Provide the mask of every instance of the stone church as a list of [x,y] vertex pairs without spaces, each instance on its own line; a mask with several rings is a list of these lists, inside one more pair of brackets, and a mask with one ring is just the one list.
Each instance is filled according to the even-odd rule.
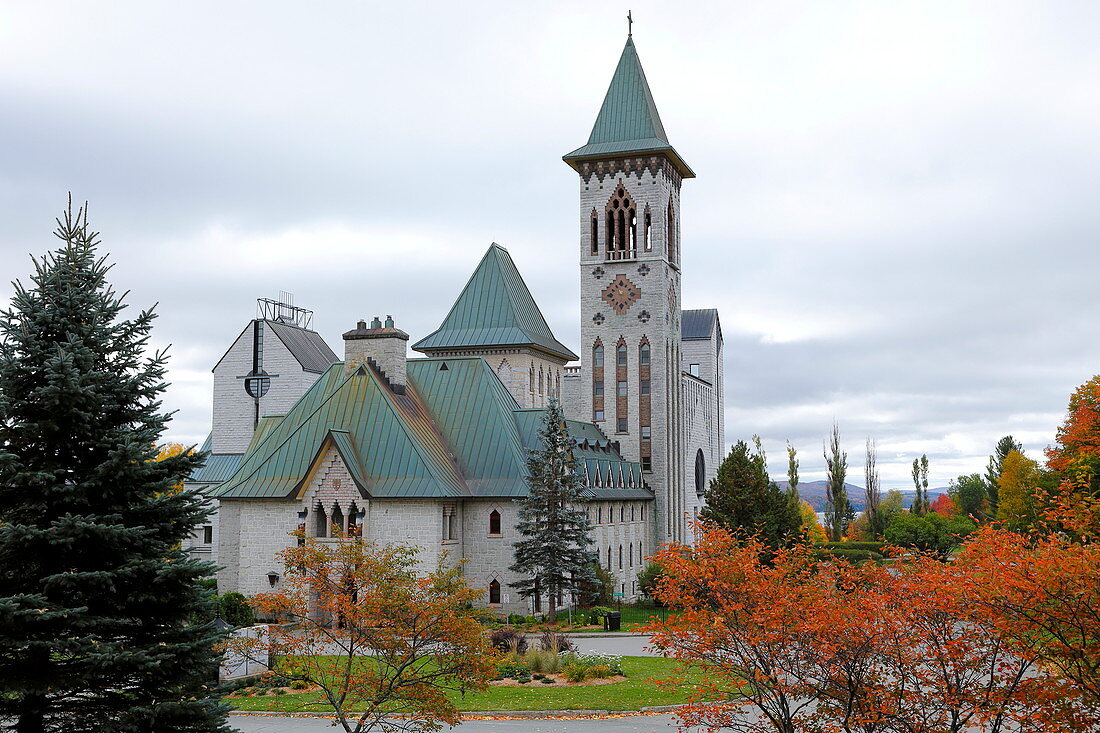
[[491,244],[438,329],[412,344],[390,316],[361,322],[345,333],[342,360],[311,326],[312,313],[285,301],[259,300],[259,310],[214,367],[213,418],[206,463],[189,480],[208,494],[218,511],[192,540],[192,550],[220,564],[219,589],[249,595],[276,587],[283,571],[274,558],[297,528],[326,539],[334,526],[374,541],[414,544],[424,565],[463,558],[465,576],[502,612],[541,610],[543,599],[522,600],[510,588],[517,499],[526,494],[525,464],[548,402],[557,399],[564,406],[595,537],[594,552],[616,580],[616,592],[628,601],[638,594],[636,576],[660,542],[691,540],[689,528],[724,451],[723,341],[716,309],[682,311],[680,185],[695,174],[669,142],[632,41],[629,37],[587,143],[563,158],[579,175],[579,261],[581,302],[579,356],[554,336],[507,249]]

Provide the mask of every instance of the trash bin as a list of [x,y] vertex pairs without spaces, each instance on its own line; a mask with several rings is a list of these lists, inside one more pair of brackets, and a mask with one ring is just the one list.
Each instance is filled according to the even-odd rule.
[[610,631],[619,631],[621,627],[621,612],[615,611],[611,611],[604,615],[605,623],[605,630]]

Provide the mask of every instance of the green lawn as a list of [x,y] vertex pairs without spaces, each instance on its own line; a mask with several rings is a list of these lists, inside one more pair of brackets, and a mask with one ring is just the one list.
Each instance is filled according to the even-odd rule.
[[[568,687],[550,687],[534,682],[514,687],[491,687],[486,691],[455,698],[459,711],[524,710],[635,710],[645,707],[685,703],[692,688],[688,685],[658,686],[655,681],[677,677],[678,662],[661,658],[645,657],[622,657],[622,666],[627,679],[617,683]],[[331,708],[320,703],[321,697],[318,693],[275,695],[227,698],[234,708],[244,711],[327,712]],[[700,679],[698,673],[690,673],[686,680]]]

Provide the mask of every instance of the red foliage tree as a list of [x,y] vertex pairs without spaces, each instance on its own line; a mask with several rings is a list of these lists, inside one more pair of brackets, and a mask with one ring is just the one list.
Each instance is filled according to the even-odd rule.
[[1047,449],[1048,467],[1058,473],[1060,482],[1046,512],[1047,518],[1062,528],[1068,529],[1083,538],[1100,539],[1100,375],[1096,375],[1076,389],[1070,399],[1067,414],[1056,435],[1056,445]]
[[951,518],[957,516],[960,512],[956,503],[946,494],[941,494],[932,505],[932,510],[937,514],[944,518]]

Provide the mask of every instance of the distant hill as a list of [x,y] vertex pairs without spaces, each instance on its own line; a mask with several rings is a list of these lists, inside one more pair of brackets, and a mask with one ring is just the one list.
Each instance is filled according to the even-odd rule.
[[[800,497],[814,507],[815,511],[824,511],[826,504],[826,484],[824,480],[799,483],[798,490]],[[845,484],[849,499],[856,513],[864,510],[864,487],[846,483]],[[947,487],[929,488],[929,500],[934,503],[939,495],[947,493]],[[910,505],[915,497],[915,490],[901,490],[906,507]],[[785,491],[788,485],[788,481],[777,481],[780,488]],[[884,488],[883,492],[884,496],[888,490]]]

